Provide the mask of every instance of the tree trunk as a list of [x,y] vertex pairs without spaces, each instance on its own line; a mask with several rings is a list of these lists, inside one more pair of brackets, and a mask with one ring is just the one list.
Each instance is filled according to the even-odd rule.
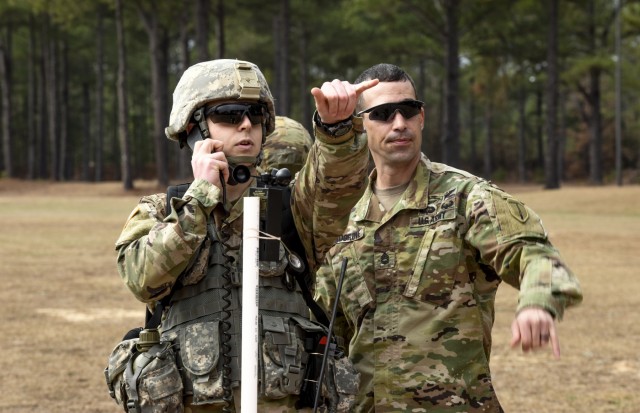
[[493,105],[492,101],[488,101],[485,111],[485,123],[486,137],[484,149],[483,176],[486,179],[490,180],[492,176],[493,168],[493,158],[492,154],[493,150],[492,137],[492,127]]
[[[36,144],[37,149],[36,153],[37,165],[37,178],[46,179],[48,175],[47,168],[47,136],[48,124],[46,100],[46,92],[45,83],[46,75],[45,52],[45,47],[47,36],[47,32],[41,31],[41,55],[38,61],[38,69],[40,74],[37,78],[37,112],[36,123],[39,127],[36,136],[37,141]],[[44,15],[42,19],[47,19]]]
[[275,89],[275,111],[280,115],[289,116],[290,112],[290,97],[288,80],[290,76],[289,54],[290,20],[290,13],[289,0],[280,0],[280,11],[278,15],[274,17],[275,60],[274,65],[276,74]]
[[6,29],[6,35],[3,40],[0,36],[0,88],[2,91],[1,101],[2,111],[2,141],[3,166],[6,176],[11,177],[15,177],[15,171],[13,162],[12,133],[12,115],[13,111],[11,98],[12,94],[12,52],[11,48],[12,38],[12,28],[11,24],[7,24]]
[[50,22],[48,15],[44,26],[46,35],[43,39],[43,46],[45,69],[45,82],[48,125],[47,124],[49,151],[49,178],[55,181],[59,180],[58,171],[59,152],[57,131],[59,126],[58,122],[57,99],[57,84],[56,69],[57,65],[55,41],[56,36]]
[[35,179],[36,175],[36,144],[37,140],[36,136],[37,132],[36,126],[37,118],[36,114],[38,109],[36,101],[36,69],[37,65],[36,50],[36,31],[35,18],[31,12],[29,15],[29,42],[27,72],[28,81],[27,90],[27,108],[26,112],[27,126],[27,179]]
[[[589,68],[588,79],[588,86],[586,90],[579,84],[578,86],[589,106],[589,111],[584,111],[589,130],[589,152],[588,156],[589,160],[589,179],[592,184],[597,185],[602,184],[602,147],[600,98],[600,77],[601,71],[599,67],[593,66]],[[587,5],[588,24],[587,31],[588,53],[592,56],[596,55],[597,46],[595,2],[591,0]]]
[[166,30],[158,21],[157,11],[153,2],[151,11],[145,11],[140,4],[137,5],[140,16],[149,38],[149,47],[151,62],[151,71],[152,89],[151,93],[154,117],[153,132],[153,140],[155,143],[155,153],[158,184],[162,186],[168,186],[169,182],[168,165],[168,149],[167,140],[164,130],[167,122],[168,92],[167,88],[168,74],[167,70],[168,38]]
[[209,45],[209,22],[210,0],[196,0],[196,13],[195,17],[196,25],[196,39],[197,61],[201,62],[210,60]]
[[469,107],[469,120],[470,148],[470,155],[469,163],[472,173],[478,173],[480,163],[478,157],[477,142],[476,119],[476,97],[474,91],[474,85],[475,81],[473,78],[470,80]]
[[[426,129],[429,129],[428,125],[432,124],[433,126],[425,137],[426,142],[423,142],[423,150],[429,157],[432,161],[441,162],[445,162],[441,158],[444,150],[442,147],[442,139],[436,138],[439,136],[443,136],[442,131],[443,131],[445,98],[445,87],[444,82],[429,82],[433,86],[432,90],[438,90],[438,102],[436,107],[434,104],[434,112],[431,116],[431,121],[428,121],[427,114],[432,111],[426,110],[425,113],[425,121]],[[434,137],[430,140],[429,136]],[[439,155],[441,159],[437,159]]]
[[537,160],[535,168],[538,171],[544,168],[544,151],[543,116],[543,94],[541,85],[538,85],[536,92],[536,141],[537,155],[536,153]]
[[621,83],[622,79],[621,68],[622,60],[621,49],[621,10],[623,0],[616,0],[615,3],[615,53],[616,57],[614,78],[615,86],[615,169],[616,183],[619,187],[623,185],[622,154],[622,108]]
[[183,5],[182,12],[180,16],[181,22],[179,30],[179,58],[180,70],[178,74],[178,79],[190,65],[189,42],[189,21],[191,17],[189,6],[191,4],[191,0],[183,0]]
[[118,105],[118,133],[120,148],[120,166],[122,183],[125,190],[129,190],[133,189],[133,181],[131,172],[130,151],[128,127],[128,116],[129,110],[127,96],[127,79],[126,75],[127,71],[126,50],[124,34],[122,6],[122,0],[115,0],[116,26],[118,57],[117,91]]
[[101,182],[103,179],[103,157],[104,135],[104,42],[104,8],[99,6],[97,13],[96,40],[97,40],[96,51],[96,87],[95,98],[96,112],[94,136],[95,162],[95,168],[94,177],[96,182]]
[[224,0],[218,0],[216,8],[216,27],[215,27],[217,43],[217,53],[216,57],[219,59],[224,58],[226,50],[225,49],[225,27],[224,29],[225,15]]
[[523,183],[527,182],[526,171],[526,106],[526,91],[524,86],[521,85],[518,96],[518,115],[519,119],[518,128],[518,182]]
[[[82,156],[81,177],[82,181],[91,181],[90,167],[91,155],[90,157],[91,149],[91,140],[89,140],[91,128],[90,116],[83,116],[82,131],[83,131],[82,135],[83,137],[81,145]],[[85,82],[82,87],[82,92],[83,108],[85,109],[85,113],[90,113],[90,91],[89,84]]]
[[59,146],[60,159],[59,162],[59,178],[64,181],[68,180],[72,173],[73,167],[72,157],[69,156],[69,148],[74,145],[69,145],[68,128],[69,87],[68,86],[68,45],[66,39],[61,40],[60,67],[59,98],[60,105],[59,118],[60,125]]
[[[183,10],[181,14],[182,21],[180,26],[179,33],[180,40],[179,47],[179,58],[181,71],[178,74],[178,79],[190,65],[189,46],[189,21],[192,15],[188,6],[191,4],[191,0],[183,0]],[[179,154],[176,158],[177,166],[177,177],[183,180],[187,179],[191,176],[190,161],[191,156],[188,148],[182,148]]]
[[[298,65],[300,73],[299,86],[300,84],[300,97],[299,101],[301,102],[302,122],[303,126],[309,131],[313,130],[312,125],[312,118],[313,114],[311,104],[311,99],[309,91],[308,69],[308,55],[307,51],[308,45],[308,33],[304,24],[299,24],[300,35],[299,36],[299,54]],[[313,140],[314,138],[313,133],[310,133]]]
[[446,46],[445,69],[446,76],[445,89],[444,122],[442,132],[442,144],[443,162],[455,167],[460,167],[459,121],[458,97],[459,79],[459,45],[458,22],[459,0],[451,0],[442,2],[445,9],[446,29]]
[[589,72],[589,91],[591,106],[590,123],[589,127],[590,133],[590,145],[589,149],[590,171],[590,182],[595,185],[600,185],[603,183],[602,162],[602,137],[601,116],[600,69],[593,66]]
[[545,161],[545,189],[556,189],[560,187],[557,158],[558,154],[557,128],[558,84],[557,51],[558,47],[557,43],[558,25],[558,0],[549,0],[549,24],[547,50],[547,98],[546,117],[547,141]]
[[566,179],[566,175],[564,171],[564,158],[566,150],[566,115],[565,94],[560,90],[558,95],[559,107],[558,139],[558,171],[560,183]]

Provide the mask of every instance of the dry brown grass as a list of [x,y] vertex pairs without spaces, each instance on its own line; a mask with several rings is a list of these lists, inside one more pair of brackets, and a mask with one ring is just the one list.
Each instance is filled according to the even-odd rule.
[[[124,193],[119,184],[55,184],[0,180],[0,199],[2,234],[0,238],[0,299],[2,311],[2,334],[0,338],[0,411],[9,413],[38,412],[62,413],[115,412],[120,410],[107,395],[102,373],[108,354],[125,331],[143,322],[143,307],[127,292],[116,271],[113,244],[127,216],[141,194],[156,191],[152,182],[137,182],[136,193]],[[556,361],[546,352],[526,356],[508,348],[509,328],[518,293],[504,285],[498,293],[492,366],[496,389],[507,413],[542,412],[638,412],[640,404],[637,384],[640,379],[640,355],[636,346],[640,339],[640,327],[636,313],[640,307],[640,283],[636,275],[640,266],[640,186],[630,187],[567,187],[557,191],[543,191],[538,187],[507,187],[541,215],[552,239],[581,280],[585,296],[583,305],[568,311],[560,327],[562,358]]]

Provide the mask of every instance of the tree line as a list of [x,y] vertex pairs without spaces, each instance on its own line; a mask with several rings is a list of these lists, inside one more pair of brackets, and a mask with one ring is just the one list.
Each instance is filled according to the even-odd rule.
[[362,70],[378,62],[399,64],[414,77],[420,98],[427,103],[423,150],[433,160],[447,163],[493,180],[543,183],[548,188],[558,188],[564,180],[592,183],[640,183],[640,83],[634,73],[640,57],[640,6],[637,0],[394,0],[276,0],[268,2],[251,0],[131,0],[0,0],[0,174],[10,178],[89,181],[120,180],[128,190],[136,179],[157,179],[160,185],[190,177],[189,154],[167,140],[163,132],[168,123],[172,92],[183,70],[196,62],[219,58],[236,58],[257,63],[266,75],[276,101],[276,113],[296,119],[310,129],[314,106],[309,90],[335,78],[353,81]]

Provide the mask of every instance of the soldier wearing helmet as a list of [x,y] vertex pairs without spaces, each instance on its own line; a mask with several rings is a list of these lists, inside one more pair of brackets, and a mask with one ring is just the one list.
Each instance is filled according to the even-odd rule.
[[263,146],[263,155],[260,169],[267,172],[273,169],[287,168],[293,174],[299,171],[305,163],[308,154],[313,142],[309,133],[302,124],[290,118],[283,116],[276,116],[275,131],[267,137],[265,144]]
[[[223,59],[199,63],[187,69],[175,88],[169,125],[165,130],[168,138],[192,149],[193,182],[169,189],[167,193],[143,197],[128,219],[116,244],[118,270],[127,287],[153,313],[139,337],[128,338],[115,347],[105,374],[112,397],[128,411],[238,412],[240,377],[240,322],[242,271],[243,199],[258,182],[257,169],[265,137],[274,131],[276,123],[272,94],[260,69],[251,62]],[[285,189],[281,234],[277,259],[260,260],[260,339],[258,404],[261,412],[291,412],[310,407],[308,389],[314,389],[317,345],[327,328],[309,318],[313,305],[307,281],[345,227],[352,207],[363,193],[369,155],[360,121],[352,115],[359,93],[377,83],[377,79],[356,85],[334,79],[311,91],[316,103],[316,139],[299,174]],[[321,400],[328,411],[349,411],[358,389],[358,375],[342,353],[336,352],[328,361]],[[248,169],[247,181],[233,180],[240,164]],[[305,274],[292,275],[300,260],[305,264]],[[327,317],[313,312],[316,320]]]

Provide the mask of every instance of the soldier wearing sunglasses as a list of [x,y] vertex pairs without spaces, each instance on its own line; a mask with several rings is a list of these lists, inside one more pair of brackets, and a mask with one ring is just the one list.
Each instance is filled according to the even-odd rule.
[[466,412],[502,412],[493,386],[489,366],[496,289],[503,281],[521,290],[512,327],[511,346],[519,346],[526,352],[550,346],[555,357],[561,356],[556,324],[568,307],[582,300],[579,283],[550,241],[539,217],[527,206],[488,181],[452,167],[431,161],[421,150],[425,110],[410,76],[396,65],[379,64],[364,71],[355,83],[378,78],[379,84],[363,92],[358,99],[356,113],[362,120],[375,167],[364,195],[352,211],[347,229],[337,240],[317,273],[316,299],[327,309],[332,309],[342,263],[348,258],[339,305],[338,331],[349,341],[349,356],[362,376],[355,412],[385,411]]
[[[191,163],[194,181],[166,193],[143,197],[128,219],[116,245],[118,270],[128,289],[154,313],[138,337],[127,337],[115,348],[105,373],[111,394],[125,411],[166,412],[238,412],[241,363],[241,316],[243,200],[257,184],[256,175],[265,138],[275,130],[276,120],[273,98],[262,72],[251,62],[223,59],[199,63],[187,69],[176,86],[166,137],[193,151]],[[345,228],[350,210],[364,192],[368,159],[366,140],[355,123],[338,133],[318,131],[304,165],[283,196],[281,217],[282,227],[276,257],[260,259],[260,325],[258,410],[262,412],[292,412],[309,408],[313,397],[302,389],[315,389],[317,350],[326,328],[310,318],[311,287],[305,284],[335,240]],[[378,83],[374,79],[357,85],[335,80],[311,91],[316,102],[318,120],[330,130],[337,124],[350,124],[359,93]],[[321,405],[330,411],[349,412],[358,389],[357,374],[343,353],[335,352],[326,365],[332,371],[324,376]],[[247,181],[232,180],[232,168],[246,167],[249,175]]]

